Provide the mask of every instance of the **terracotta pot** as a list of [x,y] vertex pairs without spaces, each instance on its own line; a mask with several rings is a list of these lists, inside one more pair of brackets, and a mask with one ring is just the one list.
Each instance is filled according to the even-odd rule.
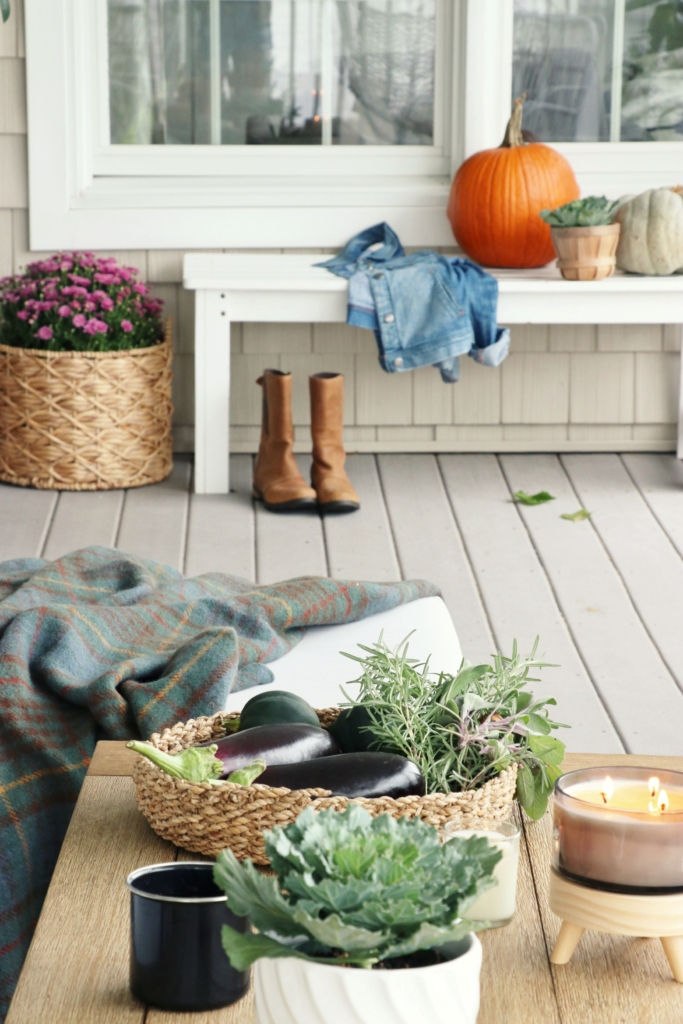
[[587,227],[561,228],[551,228],[552,239],[558,257],[557,265],[565,279],[583,281],[600,280],[612,275],[616,267],[616,252],[621,228],[620,224],[616,224]]
[[472,934],[461,942],[454,958],[437,966],[386,970],[353,969],[313,963],[293,958],[259,960],[255,967],[255,1013],[257,1024],[426,1024],[475,1024],[479,1009],[482,950],[479,940]]

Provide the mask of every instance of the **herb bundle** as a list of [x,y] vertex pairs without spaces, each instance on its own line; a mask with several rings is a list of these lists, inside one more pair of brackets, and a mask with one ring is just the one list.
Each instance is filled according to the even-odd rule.
[[345,654],[361,666],[360,689],[357,700],[348,699],[347,707],[363,706],[366,724],[360,728],[372,738],[368,748],[400,754],[417,764],[425,778],[427,793],[459,791],[477,788],[509,766],[518,765],[517,798],[529,817],[538,820],[544,813],[556,779],[560,776],[565,745],[549,733],[562,725],[549,718],[548,707],[557,703],[553,698],[536,698],[525,687],[537,680],[530,673],[548,665],[535,659],[538,637],[528,658],[520,658],[515,642],[510,659],[498,653],[491,665],[472,665],[464,661],[457,674],[429,673],[429,663],[409,658],[407,638],[392,652],[381,638],[372,648],[360,645],[367,657]]

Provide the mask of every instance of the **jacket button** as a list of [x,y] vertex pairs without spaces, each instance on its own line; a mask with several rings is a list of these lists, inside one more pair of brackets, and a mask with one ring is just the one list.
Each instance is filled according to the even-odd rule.
[[392,323],[396,320],[394,314],[389,314],[385,315],[384,320],[385,323]]
[[399,357],[395,359],[393,364],[395,367],[399,367],[403,366],[404,362],[403,357]]

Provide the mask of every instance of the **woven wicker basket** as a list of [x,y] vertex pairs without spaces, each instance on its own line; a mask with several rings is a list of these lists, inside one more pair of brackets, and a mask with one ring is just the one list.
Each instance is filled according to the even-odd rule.
[[[316,809],[343,809],[351,802],[345,797],[330,797],[327,789],[291,790],[255,784],[245,787],[225,782],[219,786],[208,783],[193,783],[170,777],[145,757],[138,757],[134,772],[138,806],[157,834],[188,851],[215,857],[228,846],[240,861],[250,856],[256,864],[267,865],[262,830],[291,823],[314,799]],[[515,792],[517,770],[515,765],[476,790],[459,793],[394,798],[354,799],[374,816],[387,812],[396,817],[417,817],[438,827],[455,818],[507,818],[510,814]],[[174,753],[186,747],[225,735],[225,723],[237,715],[223,714],[188,721],[151,737],[151,742],[160,749]],[[339,708],[317,711],[322,725],[330,725],[340,713]]]
[[108,352],[56,352],[0,345],[0,481],[44,489],[75,490],[100,490],[135,487],[160,481],[172,471],[171,414],[172,351],[171,320],[167,320],[165,342],[152,347]]

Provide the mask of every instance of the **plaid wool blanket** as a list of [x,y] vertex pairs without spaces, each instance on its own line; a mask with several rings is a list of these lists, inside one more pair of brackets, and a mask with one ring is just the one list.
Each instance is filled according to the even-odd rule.
[[99,733],[111,739],[143,738],[180,720],[221,711],[230,691],[269,682],[272,676],[265,663],[281,657],[300,641],[306,626],[350,622],[439,591],[431,584],[422,581],[387,584],[337,582],[323,578],[302,578],[264,587],[219,573],[188,580],[171,567],[93,546],[51,563],[33,558],[0,563],[0,1018],[5,1017],[72,811]]

